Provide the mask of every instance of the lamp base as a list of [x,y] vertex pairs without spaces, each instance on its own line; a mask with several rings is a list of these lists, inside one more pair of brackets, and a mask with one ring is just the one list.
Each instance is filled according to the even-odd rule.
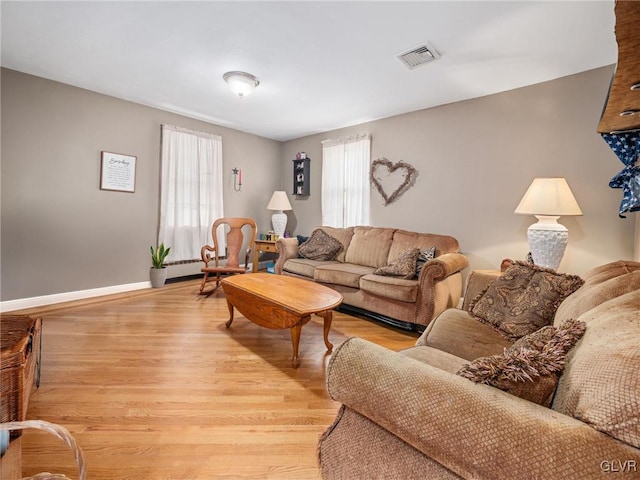
[[287,222],[287,215],[281,211],[272,214],[272,222],[274,233],[280,237],[284,237],[284,233],[286,228]]
[[565,251],[568,239],[568,228],[556,222],[559,216],[550,216],[536,215],[538,222],[531,225],[527,230],[529,246],[534,263],[539,266],[547,268],[557,269],[561,261]]

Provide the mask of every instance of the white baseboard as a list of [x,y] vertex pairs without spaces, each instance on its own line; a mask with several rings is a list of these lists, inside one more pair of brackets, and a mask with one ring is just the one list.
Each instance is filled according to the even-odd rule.
[[101,296],[149,288],[151,288],[151,282],[149,281],[135,283],[106,287],[97,288],[79,291],[69,292],[62,293],[0,302],[0,311],[5,312],[37,307],[59,303],[96,297]]

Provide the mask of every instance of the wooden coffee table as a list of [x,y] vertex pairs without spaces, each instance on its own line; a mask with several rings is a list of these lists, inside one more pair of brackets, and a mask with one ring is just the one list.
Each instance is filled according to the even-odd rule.
[[333,345],[327,340],[332,321],[332,310],[342,303],[343,297],[338,292],[314,282],[294,277],[264,273],[254,273],[228,277],[222,280],[222,286],[226,295],[230,316],[225,325],[228,329],[234,320],[234,307],[252,322],[260,326],[272,329],[290,329],[293,348],[292,364],[295,369],[299,366],[298,351],[302,326],[309,322],[312,313],[324,318],[324,343],[330,353]]

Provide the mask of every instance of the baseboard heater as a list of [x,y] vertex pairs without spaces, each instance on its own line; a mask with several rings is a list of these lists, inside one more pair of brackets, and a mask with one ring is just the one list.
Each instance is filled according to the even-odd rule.
[[425,326],[399,320],[361,308],[346,304],[342,304],[336,309],[337,311],[349,314],[354,314],[383,323],[411,332],[422,333],[426,327]]

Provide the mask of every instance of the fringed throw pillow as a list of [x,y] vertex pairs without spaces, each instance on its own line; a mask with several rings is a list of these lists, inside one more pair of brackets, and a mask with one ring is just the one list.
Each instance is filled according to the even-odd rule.
[[584,281],[578,276],[558,273],[554,270],[518,261],[511,264],[502,275],[492,282],[469,306],[469,311],[474,318],[493,327],[509,339],[516,340],[543,327],[552,323],[557,308],[562,301],[582,285]]
[[308,239],[298,247],[298,253],[301,257],[313,260],[322,261],[334,260],[343,247],[342,243],[340,241],[329,235],[321,229],[316,229]]
[[475,382],[490,385],[530,401],[546,406],[550,406],[564,365],[566,355],[584,334],[586,327],[584,322],[570,319],[559,327],[547,326],[522,338],[504,350],[503,354],[479,358],[462,367],[457,374]]

